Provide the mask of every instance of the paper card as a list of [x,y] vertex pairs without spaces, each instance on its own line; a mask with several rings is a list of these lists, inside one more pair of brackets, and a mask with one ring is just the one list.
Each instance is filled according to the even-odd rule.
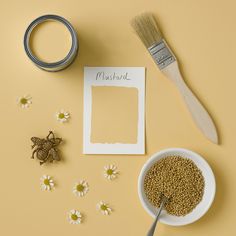
[[145,68],[141,67],[84,67],[84,115],[83,138],[83,150],[84,154],[145,154]]

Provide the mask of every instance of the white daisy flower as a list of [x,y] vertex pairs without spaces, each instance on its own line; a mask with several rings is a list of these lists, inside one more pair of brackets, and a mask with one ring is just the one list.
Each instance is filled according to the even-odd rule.
[[108,180],[112,180],[116,178],[118,174],[117,169],[118,168],[114,165],[108,165],[104,167],[104,174],[105,178],[110,179]]
[[28,95],[23,95],[25,96],[22,96],[17,99],[17,103],[23,108],[27,108],[31,105],[29,104],[32,104],[32,97]]
[[89,188],[88,183],[84,180],[80,180],[82,181],[77,182],[73,188],[73,193],[77,196],[79,197],[83,197],[89,190]]
[[49,191],[53,189],[55,185],[53,180],[50,176],[46,175],[44,175],[40,178],[41,182],[41,188],[46,191]]
[[97,205],[97,209],[104,215],[109,215],[112,211],[112,210],[107,203],[106,203],[102,201],[100,201]]
[[82,217],[81,213],[77,210],[74,210],[74,209],[70,211],[68,215],[68,219],[70,224],[80,224],[82,221]]
[[62,108],[60,111],[56,113],[56,118],[59,122],[63,123],[67,122],[70,117],[70,113],[66,111],[65,112]]

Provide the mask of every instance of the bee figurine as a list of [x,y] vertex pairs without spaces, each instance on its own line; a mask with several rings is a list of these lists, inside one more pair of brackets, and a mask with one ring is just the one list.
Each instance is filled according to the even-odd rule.
[[55,136],[53,132],[51,131],[49,131],[49,133],[45,140],[37,137],[32,137],[31,140],[33,142],[32,149],[34,149],[32,155],[33,160],[35,156],[35,154],[40,163],[40,165],[44,164],[46,162],[60,161],[61,158],[60,157],[58,153],[58,151],[56,147],[62,142],[62,139],[60,138],[55,138]]

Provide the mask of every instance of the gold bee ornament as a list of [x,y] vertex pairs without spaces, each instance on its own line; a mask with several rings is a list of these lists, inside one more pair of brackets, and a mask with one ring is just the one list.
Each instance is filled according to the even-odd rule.
[[33,142],[32,149],[34,149],[32,155],[33,160],[35,156],[40,161],[40,165],[44,164],[46,162],[60,161],[61,159],[58,153],[58,151],[57,147],[62,141],[62,139],[60,138],[55,138],[54,132],[50,131],[47,137],[42,139],[37,137],[32,137],[31,140]]

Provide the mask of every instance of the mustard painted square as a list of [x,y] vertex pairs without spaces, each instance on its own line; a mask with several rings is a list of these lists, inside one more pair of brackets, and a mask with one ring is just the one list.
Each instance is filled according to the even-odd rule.
[[118,143],[126,143],[133,144],[137,143],[138,123],[138,92],[137,88],[122,87],[112,86],[92,86],[92,109],[91,132],[91,143],[107,143],[111,144]]

